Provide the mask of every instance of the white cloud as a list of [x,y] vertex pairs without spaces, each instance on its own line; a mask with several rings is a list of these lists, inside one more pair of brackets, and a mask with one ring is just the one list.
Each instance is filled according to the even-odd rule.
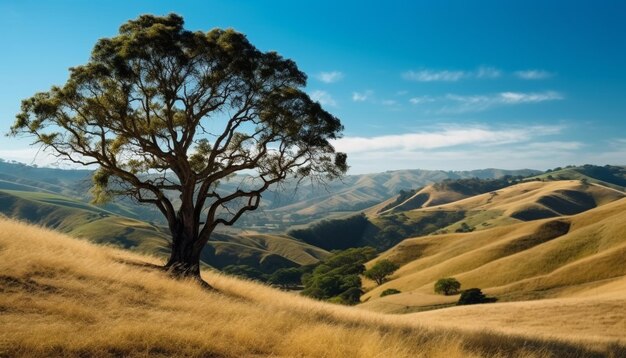
[[509,143],[516,143],[528,141],[534,137],[558,134],[562,130],[563,126],[531,126],[503,129],[493,129],[481,126],[472,127],[451,127],[429,132],[421,132],[393,135],[388,135],[372,137],[353,137],[347,136],[334,142],[335,147],[340,151],[349,153],[380,152],[392,151],[409,152],[417,150],[433,149],[473,144],[478,146],[499,145]]
[[564,98],[560,93],[553,91],[545,91],[547,92],[533,93],[507,92],[503,92],[497,95],[497,99],[503,103],[511,104],[524,103],[534,103],[547,101],[560,100]]
[[392,106],[397,104],[397,101],[393,100],[382,100],[381,103],[386,106]]
[[436,99],[430,96],[419,96],[417,97],[413,97],[409,99],[409,102],[412,104],[416,105],[426,103],[436,102]]
[[421,82],[434,82],[438,81],[443,82],[455,82],[464,79],[493,79],[501,77],[502,71],[494,67],[482,66],[473,71],[453,70],[438,70],[424,69],[416,71],[408,71],[402,74],[402,77],[406,80]]
[[588,144],[576,141],[560,140],[552,136],[561,136],[567,127],[563,125],[519,125],[500,126],[456,124],[431,130],[402,134],[367,137],[348,136],[337,140],[333,143],[338,150],[348,153],[351,174],[391,170],[420,168],[424,169],[465,170],[485,168],[519,169],[524,168],[544,169],[567,164],[602,163],[617,163],[621,152],[623,161],[626,148],[604,153],[594,153],[587,148]]
[[352,96],[352,100],[356,102],[362,102],[367,100],[371,98],[373,94],[373,91],[369,90],[367,90],[363,92],[353,92]]
[[515,76],[516,76],[521,79],[528,80],[537,80],[549,78],[553,76],[553,74],[547,71],[543,70],[538,70],[534,69],[532,70],[528,70],[518,71],[514,72]]
[[334,107],[338,105],[337,104],[336,100],[327,92],[322,90],[316,90],[312,92],[311,91],[310,97],[315,101],[319,102],[321,105]]
[[408,71],[402,74],[404,79],[413,81],[424,82],[432,82],[436,81],[453,82],[457,81],[465,77],[467,77],[467,73],[463,71],[457,71],[443,70],[439,71],[431,70],[422,70],[418,71]]
[[342,72],[338,71],[332,71],[328,72],[322,72],[318,73],[315,77],[319,80],[325,83],[334,83],[342,79],[343,79],[344,75]]
[[531,92],[527,93],[521,92],[504,92],[488,95],[466,95],[448,94],[443,98],[454,103],[451,105],[447,105],[440,109],[437,113],[462,113],[483,111],[496,106],[546,102],[565,99],[561,93],[553,91],[545,91],[543,92]]

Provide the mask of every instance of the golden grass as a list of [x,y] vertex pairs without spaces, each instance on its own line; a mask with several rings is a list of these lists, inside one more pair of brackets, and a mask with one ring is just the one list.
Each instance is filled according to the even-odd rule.
[[[430,236],[406,240],[380,256],[403,264],[390,281],[378,287],[369,282],[370,290],[364,297],[367,301],[360,307],[374,311],[392,313],[416,312],[453,304],[459,297],[434,295],[433,284],[438,278],[454,276],[463,284],[462,288],[478,287],[504,301],[517,301],[552,298],[561,299],[586,297],[588,310],[578,312],[578,318],[570,320],[570,313],[576,313],[576,304],[572,304],[569,311],[563,311],[563,317],[570,325],[560,325],[557,309],[536,309],[538,321],[530,318],[528,327],[540,326],[545,329],[527,330],[544,333],[554,329],[564,336],[574,339],[579,331],[600,337],[619,337],[626,340],[625,313],[612,318],[595,321],[593,317],[603,317],[608,313],[619,309],[626,313],[626,267],[623,262],[626,255],[626,199],[621,199],[577,215],[560,218],[526,222],[468,233]],[[467,309],[466,323],[470,325],[484,320],[484,326],[508,327],[504,322],[515,320],[524,310],[515,305],[496,311],[498,304]],[[570,223],[569,231],[564,235],[553,237],[540,235],[549,224],[558,221]],[[458,314],[462,308],[429,313],[427,323],[442,322]],[[401,294],[380,298],[380,292],[389,288],[400,289]],[[549,301],[567,306],[569,301]],[[514,332],[526,332],[525,327]],[[463,327],[463,319],[457,322]]]
[[409,316],[384,315],[357,309],[318,302],[272,288],[206,271],[203,277],[218,290],[207,291],[194,282],[173,280],[160,270],[136,263],[159,263],[158,259],[91,244],[47,230],[0,218],[0,356],[208,356],[231,357],[265,356],[286,357],[475,357],[482,356],[503,357],[512,356],[543,357],[620,354],[624,353],[623,346],[599,342],[577,343],[479,331],[475,333],[443,328],[427,328]]

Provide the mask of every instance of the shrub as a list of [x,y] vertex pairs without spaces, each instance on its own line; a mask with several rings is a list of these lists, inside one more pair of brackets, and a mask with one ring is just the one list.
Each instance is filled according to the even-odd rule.
[[481,289],[477,288],[471,288],[461,292],[461,295],[456,305],[464,305],[477,304],[497,302],[497,298],[493,297],[488,297],[482,293]]
[[461,286],[460,282],[455,279],[456,278],[444,278],[440,279],[435,283],[434,288],[435,293],[446,295],[450,295],[455,294],[459,292]]
[[383,291],[380,295],[380,297],[385,297],[383,296],[398,294],[402,292],[398,290],[393,288],[391,288]]

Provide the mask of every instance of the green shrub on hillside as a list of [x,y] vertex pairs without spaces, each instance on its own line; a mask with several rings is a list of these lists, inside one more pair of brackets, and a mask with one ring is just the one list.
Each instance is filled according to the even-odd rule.
[[482,293],[481,289],[477,288],[471,288],[461,292],[461,295],[456,305],[464,305],[477,304],[497,302],[497,298],[493,297],[488,297]]
[[391,288],[383,291],[380,295],[380,297],[384,297],[384,296],[397,294],[401,293],[401,291],[393,288]]

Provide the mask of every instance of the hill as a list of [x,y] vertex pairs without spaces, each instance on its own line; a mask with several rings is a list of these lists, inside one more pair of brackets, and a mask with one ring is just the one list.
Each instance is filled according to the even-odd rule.
[[[444,277],[454,277],[462,283],[462,288],[478,287],[502,301],[513,301],[550,298],[568,298],[581,292],[622,280],[626,274],[623,258],[626,254],[626,201],[623,194],[600,186],[590,185],[578,193],[586,193],[594,204],[589,210],[574,214],[588,207],[580,207],[581,201],[573,200],[570,208],[573,212],[555,214],[550,218],[527,221],[512,217],[522,208],[535,207],[547,195],[563,195],[563,190],[572,190],[575,181],[542,183],[524,183],[505,189],[490,204],[488,198],[479,196],[446,205],[449,210],[459,210],[459,207],[487,205],[492,209],[499,208],[501,217],[491,222],[500,221],[499,225],[471,232],[434,235],[408,239],[381,255],[401,265],[394,278],[381,286],[373,288],[361,299],[368,300],[362,307],[385,312],[410,312],[442,307],[455,303],[459,296],[440,296],[433,293],[433,282]],[[400,289],[401,294],[379,298],[380,292],[388,288]],[[570,197],[578,199],[578,194]]]
[[529,179],[556,180],[585,180],[589,182],[613,188],[622,191],[626,191],[626,167],[622,166],[615,166],[607,165],[603,166],[589,165],[585,165],[581,166],[570,166],[563,168],[559,167],[547,171]]
[[[111,245],[144,253],[163,255],[169,253],[169,231],[161,226],[118,215],[105,209],[63,196],[44,192],[0,190],[0,214],[56,229],[75,237],[82,238],[98,243]],[[203,261],[210,262],[218,269],[230,265],[247,265],[268,273],[282,267],[291,267],[311,264],[328,255],[327,251],[282,235],[258,235],[242,233],[218,233],[212,237],[202,255]]]
[[[538,171],[528,170],[509,171],[496,169],[487,169],[461,172],[422,170],[389,171],[389,172],[347,176],[342,179],[326,183],[285,181],[280,187],[270,188],[264,195],[260,209],[241,218],[237,224],[237,228],[268,232],[282,232],[295,225],[306,225],[316,220],[358,212],[395,195],[400,191],[440,181],[447,178],[494,178],[506,175],[525,175],[538,174]],[[89,189],[91,186],[91,170],[66,170],[50,168],[41,168],[0,160],[0,189],[43,192],[59,194],[89,203]],[[141,220],[164,224],[160,213],[149,206],[139,206],[129,200],[118,200],[104,208],[117,214]],[[237,176],[221,183],[224,190],[229,191],[235,190],[245,182],[245,176]],[[172,201],[176,202],[177,198],[172,196]]]
[[100,247],[47,230],[0,218],[0,293],[0,355],[13,357],[156,356],[193,356],[230,357],[255,356],[346,357],[482,357],[522,356],[527,357],[580,356],[598,357],[623,355],[626,349],[623,345],[598,339],[556,339],[535,334],[506,334],[495,331],[475,332],[437,326],[425,327],[409,316],[386,315],[314,301],[257,284],[203,270],[203,276],[217,290],[207,290],[194,282],[174,280],[153,266],[159,259],[110,248]]

